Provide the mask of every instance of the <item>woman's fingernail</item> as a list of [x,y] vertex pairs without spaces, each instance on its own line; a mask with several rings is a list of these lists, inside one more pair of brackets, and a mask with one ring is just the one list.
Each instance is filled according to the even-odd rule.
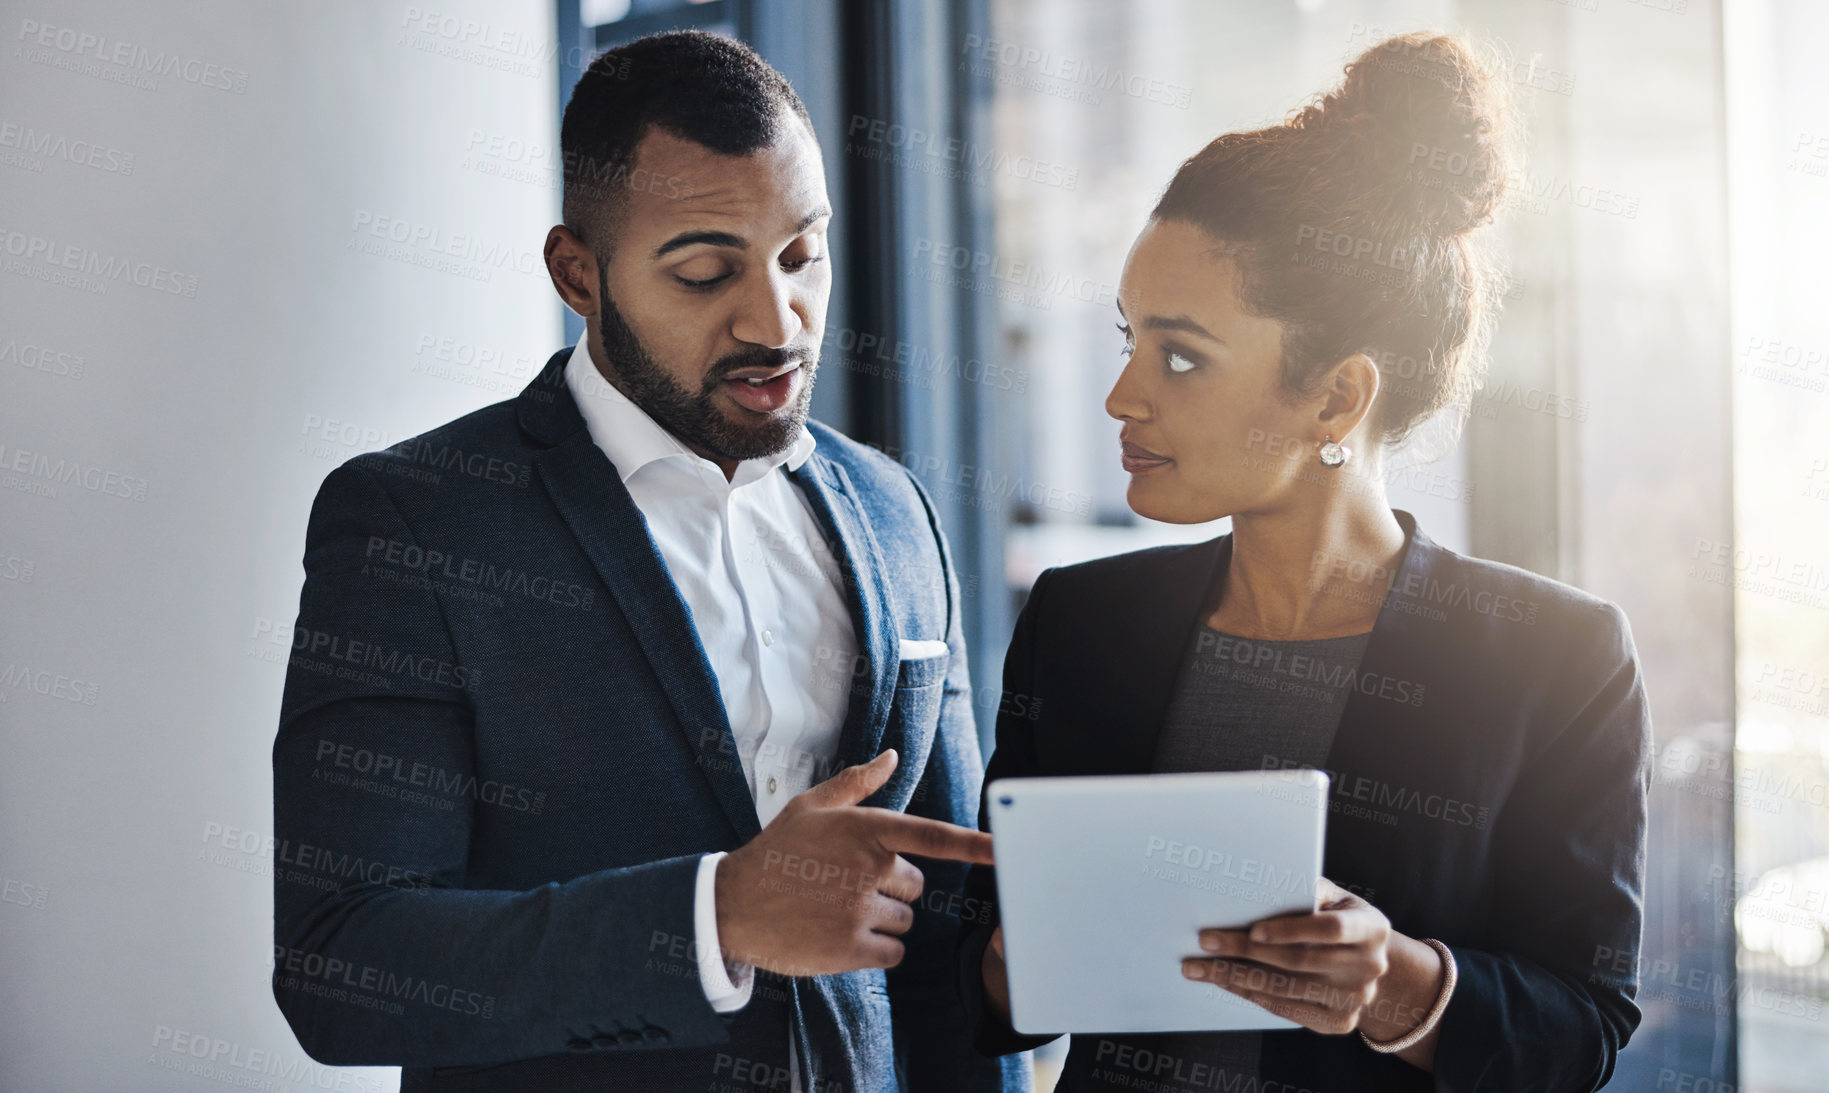
[[1220,936],[1215,934],[1206,934],[1201,937],[1200,942],[1202,948],[1207,951],[1214,952],[1220,951],[1222,943]]
[[1184,962],[1182,966],[1184,977],[1193,980],[1198,980],[1202,978],[1201,970],[1198,965],[1190,962]]

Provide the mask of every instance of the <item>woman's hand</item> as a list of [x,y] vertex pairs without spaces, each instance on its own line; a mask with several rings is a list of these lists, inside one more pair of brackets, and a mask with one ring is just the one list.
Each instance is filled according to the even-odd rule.
[[[1247,929],[1205,929],[1199,933],[1200,948],[1214,956],[1183,959],[1183,974],[1190,979],[1211,982],[1318,1033],[1338,1035],[1360,1030],[1376,1041],[1398,1040],[1418,1026],[1435,1003],[1445,970],[1438,953],[1430,946],[1394,931],[1385,915],[1362,898],[1323,878],[1319,885],[1320,911],[1261,920]],[[1427,1070],[1433,1064],[1434,1032],[1399,1056]]]
[[993,1011],[1007,1024],[1011,1018],[1008,990],[1008,984],[1001,925],[996,928],[984,952],[981,968],[987,1000]]

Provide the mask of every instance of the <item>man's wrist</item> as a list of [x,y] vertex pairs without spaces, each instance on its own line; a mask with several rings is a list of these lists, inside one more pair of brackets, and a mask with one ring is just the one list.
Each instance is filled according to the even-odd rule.
[[740,1009],[747,1004],[753,987],[754,970],[739,962],[727,961],[724,956],[717,904],[718,881],[725,853],[712,853],[701,858],[695,887],[693,951],[696,955],[700,982],[707,999],[718,1012],[730,1012]]

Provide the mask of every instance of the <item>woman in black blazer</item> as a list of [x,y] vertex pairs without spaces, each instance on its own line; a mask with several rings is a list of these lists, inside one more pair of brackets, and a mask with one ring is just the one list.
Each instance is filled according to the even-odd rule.
[[[1465,410],[1482,352],[1498,275],[1475,231],[1500,204],[1510,157],[1500,92],[1457,39],[1415,35],[1376,46],[1348,68],[1345,84],[1280,127],[1221,137],[1182,166],[1132,249],[1118,295],[1130,358],[1106,403],[1121,428],[1131,507],[1146,517],[1185,524],[1232,516],[1232,534],[1203,544],[1146,550],[1045,572],[1035,583],[1010,645],[989,781],[1011,777],[1318,766],[1332,775],[1320,911],[1191,937],[1184,974],[1244,996],[1305,1027],[1291,1032],[1076,1036],[1058,1088],[1347,1093],[1370,1090],[1593,1090],[1605,1084],[1634,1027],[1650,741],[1647,705],[1628,625],[1618,607],[1558,582],[1441,548],[1384,498],[1386,453],[1444,406]],[[1002,1055],[1046,1042],[1011,1029],[1000,932],[994,916],[967,934],[961,950],[961,990],[982,1051]],[[967,894],[994,906],[993,870],[976,867]]]

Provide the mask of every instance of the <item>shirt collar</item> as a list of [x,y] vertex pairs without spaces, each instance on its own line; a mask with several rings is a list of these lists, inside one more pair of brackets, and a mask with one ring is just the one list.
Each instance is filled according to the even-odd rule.
[[[565,381],[587,426],[591,439],[608,457],[625,483],[650,463],[675,458],[708,468],[722,481],[722,470],[691,450],[603,377],[590,352],[588,328],[579,340],[565,368]],[[798,470],[817,446],[812,431],[803,426],[791,446],[770,456],[741,461],[729,484],[733,488],[749,483],[784,465],[789,472]]]

